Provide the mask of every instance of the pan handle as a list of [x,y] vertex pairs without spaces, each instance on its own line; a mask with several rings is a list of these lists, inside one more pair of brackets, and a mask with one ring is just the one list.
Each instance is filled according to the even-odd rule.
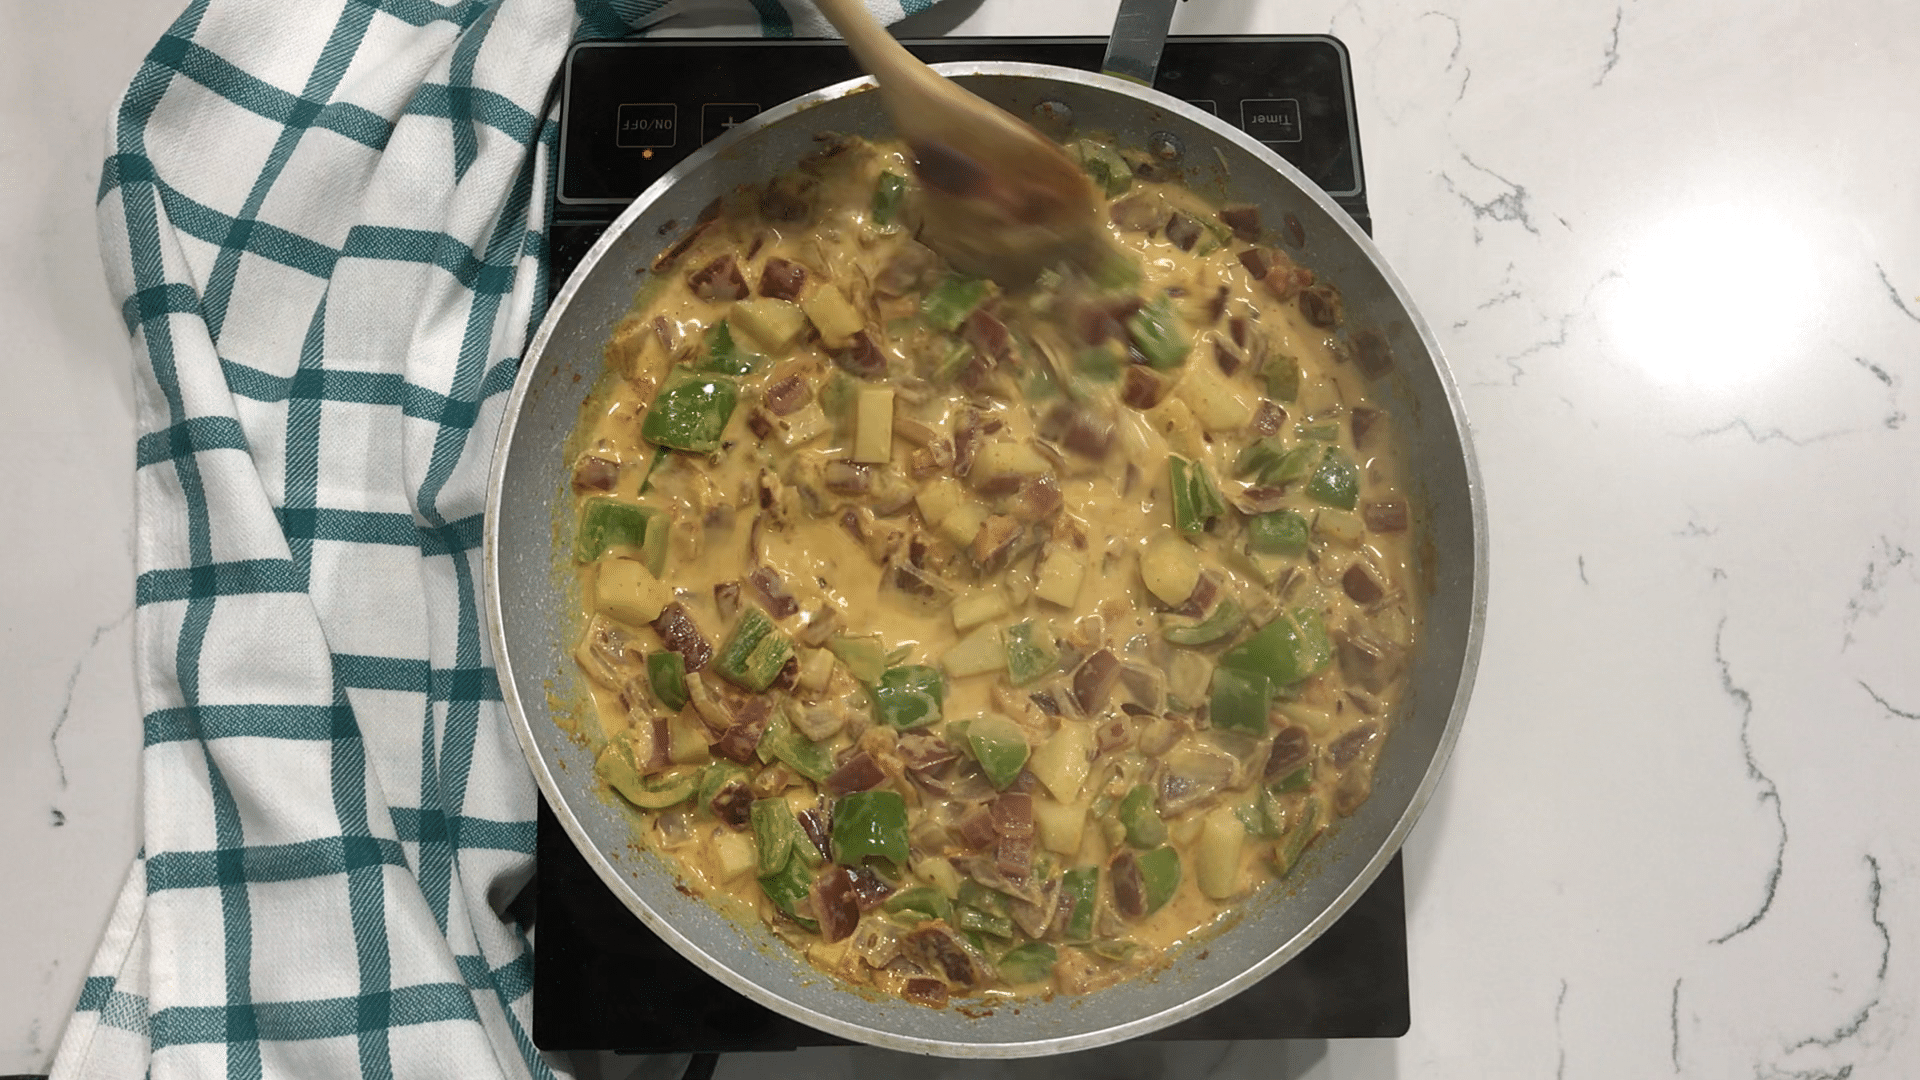
[[1122,77],[1150,87],[1153,83],[1177,0],[1121,0],[1107,50],[1101,66],[1102,73]]

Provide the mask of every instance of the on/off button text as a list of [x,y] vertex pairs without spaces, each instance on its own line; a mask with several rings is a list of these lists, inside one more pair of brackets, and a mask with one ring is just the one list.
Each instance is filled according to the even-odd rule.
[[619,105],[617,112],[616,145],[623,148],[671,148],[677,141],[677,109],[674,103],[630,103]]
[[1303,135],[1299,102],[1295,99],[1243,99],[1240,104],[1241,112],[1241,127],[1252,137],[1264,143],[1296,143],[1302,141]]

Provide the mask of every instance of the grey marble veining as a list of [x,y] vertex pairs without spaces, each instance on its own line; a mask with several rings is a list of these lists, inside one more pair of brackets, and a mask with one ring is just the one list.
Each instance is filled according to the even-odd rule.
[[[1178,33],[1333,32],[1352,49],[1374,231],[1437,334],[1461,382],[1489,496],[1493,577],[1485,653],[1471,714],[1447,775],[1406,852],[1413,1030],[1400,1041],[1137,1045],[1045,1062],[954,1064],[857,1049],[723,1058],[718,1076],[864,1077],[1908,1077],[1920,1074],[1920,631],[1920,436],[1911,422],[1920,358],[1920,11],[1904,0],[1643,3],[1194,0],[1176,14]],[[17,351],[0,402],[9,521],[0,575],[9,753],[0,803],[9,864],[26,869],[0,948],[0,1073],[44,1069],[133,846],[140,729],[129,676],[131,406],[124,340],[99,279],[90,216],[105,108],[175,4],[114,0],[79,10],[0,6],[7,191],[2,300]],[[967,34],[1104,33],[1112,2],[959,0],[938,17]],[[673,1062],[596,1060],[581,1076],[677,1076]]]

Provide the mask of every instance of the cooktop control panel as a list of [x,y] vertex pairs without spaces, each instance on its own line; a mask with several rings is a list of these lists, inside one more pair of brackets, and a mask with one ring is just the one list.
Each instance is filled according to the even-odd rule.
[[[562,89],[562,143],[555,209],[556,225],[608,221],[671,167],[730,128],[788,99],[863,74],[838,40],[674,39],[579,42],[568,55]],[[1175,37],[1166,46],[1154,88],[1230,121],[1296,166],[1364,225],[1368,225],[1349,57],[1339,40],[1323,36]],[[1107,43],[1099,38],[960,39],[908,40],[907,47],[926,61],[1010,60],[1098,70]],[[556,237],[554,282],[563,281],[577,255],[564,232]]]

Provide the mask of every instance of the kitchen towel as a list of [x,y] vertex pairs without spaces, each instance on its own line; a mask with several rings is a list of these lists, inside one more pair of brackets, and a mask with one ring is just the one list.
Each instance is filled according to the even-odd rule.
[[[142,843],[53,1065],[56,1077],[546,1077],[566,1068],[531,1045],[529,939],[510,906],[533,871],[535,787],[507,721],[480,618],[480,523],[494,437],[522,350],[545,311],[547,210],[558,127],[548,94],[569,43],[689,15],[708,33],[824,34],[816,11],[767,0],[196,0],[147,56],[114,114],[97,206],[106,272],[136,356],[136,683],[144,720]],[[889,22],[932,1],[867,0]]]

